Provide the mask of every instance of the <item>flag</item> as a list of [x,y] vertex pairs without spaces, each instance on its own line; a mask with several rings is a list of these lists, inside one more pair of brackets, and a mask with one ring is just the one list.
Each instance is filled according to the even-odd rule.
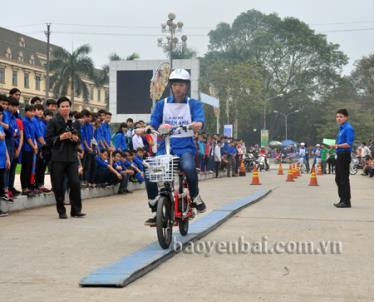
[[201,92],[200,93],[200,98],[201,102],[209,105],[215,108],[219,108],[219,100],[216,98],[208,95]]

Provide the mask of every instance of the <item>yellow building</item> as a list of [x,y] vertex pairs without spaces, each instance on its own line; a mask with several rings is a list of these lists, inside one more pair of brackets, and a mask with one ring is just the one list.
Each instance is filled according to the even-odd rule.
[[[28,102],[32,97],[37,96],[43,99],[45,98],[46,74],[45,66],[47,59],[46,55],[47,43],[25,35],[0,27],[0,93],[4,94],[8,94],[9,90],[14,87],[20,89],[22,93],[21,102]],[[74,101],[74,110],[79,110],[86,109],[95,112],[101,109],[106,109],[108,102],[108,84],[97,88],[93,82],[85,78],[83,80],[87,83],[89,94],[89,100],[85,101],[81,96],[75,96]],[[51,45],[51,53],[57,46]],[[53,94],[50,90],[49,97],[54,98]]]

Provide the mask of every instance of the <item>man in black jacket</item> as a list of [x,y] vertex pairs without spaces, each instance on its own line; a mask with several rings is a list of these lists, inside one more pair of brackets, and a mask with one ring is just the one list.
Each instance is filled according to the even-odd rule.
[[69,118],[69,115],[71,107],[71,101],[66,97],[62,97],[57,101],[59,111],[47,126],[46,139],[51,151],[51,172],[52,186],[55,196],[57,209],[60,219],[66,219],[67,217],[64,202],[65,189],[64,184],[65,176],[68,180],[68,186],[70,190],[69,196],[71,205],[71,217],[75,217],[80,218],[86,216],[81,211],[82,206],[81,202],[80,181],[79,182],[78,168],[77,147],[80,143],[80,132]]

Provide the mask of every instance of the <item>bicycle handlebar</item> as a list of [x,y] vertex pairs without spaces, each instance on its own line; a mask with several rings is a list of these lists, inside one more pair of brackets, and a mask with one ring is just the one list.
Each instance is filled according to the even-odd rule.
[[179,133],[183,131],[188,132],[186,131],[192,130],[192,124],[187,124],[189,125],[183,125],[175,127],[171,127],[170,129],[164,129],[166,130],[164,134],[164,131],[158,131],[150,128],[146,129],[145,133],[147,134],[151,134],[151,133],[155,134],[159,136],[170,136],[176,133]]

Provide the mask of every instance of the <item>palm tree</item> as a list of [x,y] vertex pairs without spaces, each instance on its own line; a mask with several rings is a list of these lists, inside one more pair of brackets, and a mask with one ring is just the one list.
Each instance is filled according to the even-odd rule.
[[[101,86],[109,83],[109,73],[110,69],[108,64],[105,64],[100,71],[95,72],[95,79],[94,81],[97,86]],[[117,61],[124,60],[124,59],[120,57],[117,53],[113,53],[109,55],[109,61]],[[131,55],[127,56],[125,60],[129,61],[139,59],[140,57],[139,53],[133,52]]]
[[89,45],[82,45],[71,53],[62,48],[57,48],[53,53],[53,59],[50,63],[50,70],[52,74],[50,81],[50,86],[56,96],[59,95],[67,95],[69,87],[70,89],[70,96],[73,105],[75,95],[82,95],[85,100],[88,100],[89,91],[87,86],[82,77],[86,77],[89,79],[94,79],[94,67],[92,59],[86,55],[90,54],[91,49]]

